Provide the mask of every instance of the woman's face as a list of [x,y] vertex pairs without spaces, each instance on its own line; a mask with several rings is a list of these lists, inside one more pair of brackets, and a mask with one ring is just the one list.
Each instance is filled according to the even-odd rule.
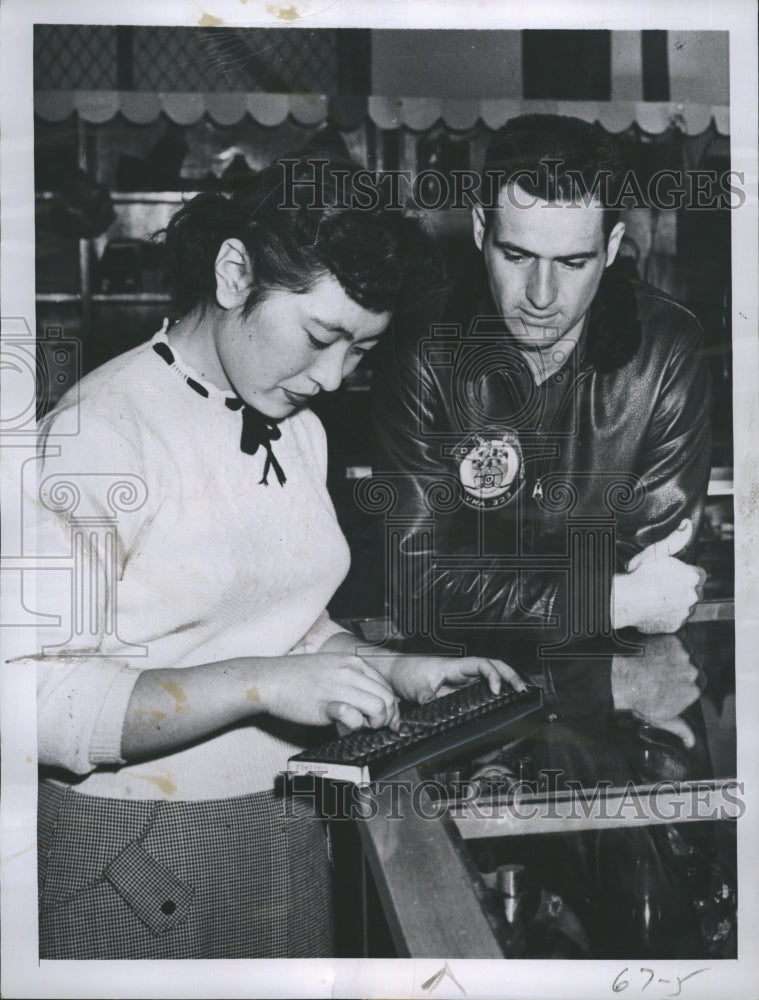
[[228,310],[216,330],[215,341],[218,358],[228,383],[244,401],[272,419],[281,419],[302,406],[321,390],[330,391],[337,389],[344,378],[354,370],[363,355],[374,346],[390,321],[391,312],[373,313],[351,299],[334,276],[326,273],[304,294],[281,289],[269,292],[250,315],[244,316],[241,308]]

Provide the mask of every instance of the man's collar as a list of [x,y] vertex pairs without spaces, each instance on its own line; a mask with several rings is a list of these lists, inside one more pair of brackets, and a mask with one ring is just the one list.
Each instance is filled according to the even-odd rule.
[[587,326],[587,316],[578,329],[565,334],[560,340],[553,342],[550,350],[532,352],[520,349],[521,354],[529,366],[536,384],[541,385],[546,382],[549,378],[565,366],[583,338],[584,332]]
[[624,265],[619,259],[605,270],[598,292],[589,312],[588,337],[585,362],[601,372],[611,372],[621,367],[629,361],[639,349],[642,336],[634,285],[625,272]]

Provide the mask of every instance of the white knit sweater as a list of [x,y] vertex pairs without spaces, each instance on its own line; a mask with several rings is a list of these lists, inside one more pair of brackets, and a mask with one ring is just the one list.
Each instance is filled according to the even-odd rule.
[[[162,330],[152,341],[118,357],[82,380],[45,421],[39,503],[28,520],[36,549],[48,568],[60,557],[61,570],[46,569],[38,574],[37,611],[60,617],[60,625],[37,635],[39,762],[66,770],[80,792],[116,798],[191,800],[228,797],[269,788],[298,742],[292,728],[263,715],[189,748],[143,763],[125,765],[119,753],[124,715],[136,679],[144,668],[182,667],[247,655],[272,656],[316,650],[338,629],[323,610],[349,568],[349,554],[326,489],[326,443],[322,425],[311,411],[298,412],[280,423],[281,437],[272,448],[288,479],[282,488],[271,471],[268,485],[260,484],[265,456],[261,446],[253,457],[240,451],[241,413],[225,407],[227,395],[207,384],[178,360],[171,367],[152,347],[167,338]],[[66,437],[78,408],[79,433]],[[207,396],[190,387],[187,375],[201,385]],[[52,516],[47,507],[62,508]]]

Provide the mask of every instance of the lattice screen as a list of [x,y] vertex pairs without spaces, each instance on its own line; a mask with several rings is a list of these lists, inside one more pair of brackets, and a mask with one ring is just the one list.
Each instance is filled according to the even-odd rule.
[[230,90],[285,92],[328,92],[335,87],[337,67],[335,33],[330,30],[244,29],[154,29],[136,28],[134,40],[134,80],[136,89],[155,90],[175,90],[197,89],[217,91]]
[[117,89],[117,45],[115,28],[109,26],[36,25],[34,31],[34,87],[40,89]]
[[35,27],[34,52],[34,81],[38,89],[132,89],[154,91],[247,91],[332,93],[338,88],[338,55],[337,32],[332,30],[151,27],[117,28],[113,26],[39,25]]

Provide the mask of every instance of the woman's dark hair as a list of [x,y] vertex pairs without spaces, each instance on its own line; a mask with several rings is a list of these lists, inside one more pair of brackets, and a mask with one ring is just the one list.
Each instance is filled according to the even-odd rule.
[[604,233],[607,239],[619,217],[618,194],[624,177],[619,143],[599,125],[575,117],[544,114],[530,114],[511,119],[494,134],[486,151],[482,172],[483,188],[488,191],[486,208],[496,207],[498,191],[512,180],[530,195],[551,202],[561,200],[577,202],[579,198],[597,197],[604,209]]
[[283,158],[256,174],[246,187],[232,194],[200,194],[185,204],[163,231],[166,273],[176,305],[184,312],[215,300],[215,261],[221,244],[228,238],[237,238],[246,246],[254,278],[244,309],[247,314],[272,290],[307,291],[323,275],[332,274],[352,299],[371,312],[400,311],[412,297],[434,282],[432,245],[420,221],[398,209],[388,207],[386,198],[369,173],[355,165],[315,156]]

